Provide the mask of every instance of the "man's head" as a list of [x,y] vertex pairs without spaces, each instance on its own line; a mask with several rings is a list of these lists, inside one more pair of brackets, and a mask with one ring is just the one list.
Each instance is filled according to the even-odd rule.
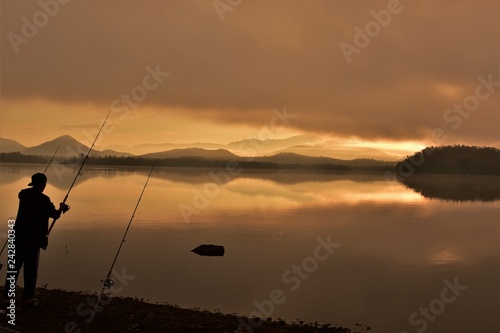
[[37,174],[33,174],[31,178],[31,183],[28,184],[28,186],[32,186],[42,191],[43,191],[45,187],[47,182],[47,178],[44,174],[40,173],[35,173]]

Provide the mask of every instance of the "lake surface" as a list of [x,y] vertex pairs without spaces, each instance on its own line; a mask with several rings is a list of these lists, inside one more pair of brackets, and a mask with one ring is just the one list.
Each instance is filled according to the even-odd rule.
[[[114,279],[120,295],[144,298],[154,302],[162,302],[244,315],[257,314],[294,321],[330,323],[355,329],[357,323],[370,327],[373,332],[500,332],[500,200],[454,201],[427,197],[399,183],[386,181],[381,174],[350,175],[307,172],[249,172],[233,174],[226,170],[184,169],[157,168],[152,175],[115,266],[116,271],[125,271],[128,279]],[[50,237],[48,251],[42,251],[38,285],[48,284],[49,288],[98,292],[110,267],[149,172],[147,168],[101,168],[86,166],[69,196],[70,211],[57,222]],[[44,165],[5,165],[0,166],[0,194],[1,242],[5,240],[8,219],[15,218],[18,202],[17,193],[29,183],[31,174],[44,170]],[[49,183],[45,191],[56,204],[63,200],[77,169],[53,166],[47,172]],[[201,257],[189,251],[201,244],[224,245],[226,252],[223,257]],[[499,177],[489,177],[487,183],[498,184]],[[441,175],[434,183],[447,178]]]

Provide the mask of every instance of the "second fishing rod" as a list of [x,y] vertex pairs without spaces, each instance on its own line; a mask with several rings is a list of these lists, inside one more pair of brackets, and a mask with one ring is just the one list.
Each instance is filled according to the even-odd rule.
[[145,190],[147,186],[152,173],[155,167],[157,160],[155,160],[147,178],[138,200],[124,234],[121,240],[117,251],[110,268],[105,279],[106,280],[100,280],[103,282],[103,286],[99,295],[96,303],[94,309],[95,313],[98,308],[100,303],[105,290],[105,289],[109,289],[113,286],[114,282],[111,278],[111,275],[113,271],[114,266],[116,262],[130,227],[133,220],[136,212]]

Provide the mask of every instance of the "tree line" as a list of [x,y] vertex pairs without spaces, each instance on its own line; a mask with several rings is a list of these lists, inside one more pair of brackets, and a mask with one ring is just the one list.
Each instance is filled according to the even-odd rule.
[[410,165],[414,168],[414,173],[457,174],[492,175],[500,175],[500,150],[493,147],[483,147],[459,145],[448,146],[432,147],[428,147],[412,155],[407,157],[397,164],[398,170],[402,167]]
[[[415,173],[460,174],[495,175],[500,175],[500,150],[496,148],[458,145],[452,146],[428,147],[405,158],[397,164],[396,169],[409,165]],[[387,166],[383,167],[368,166],[364,167],[357,167],[338,164],[319,164],[279,163],[247,160],[236,161],[239,167],[246,169],[298,169],[344,171],[379,171],[390,170],[394,167]],[[209,159],[198,157],[178,157],[158,160],[158,165],[169,167],[194,167],[225,168],[229,160]],[[117,166],[151,166],[152,160],[147,158],[134,156],[122,157],[107,155],[105,156],[91,156],[86,163],[90,165]],[[34,155],[24,155],[19,152],[2,153],[0,159],[1,163],[47,163],[48,158]],[[63,159],[55,159],[58,163],[70,165],[81,164],[85,155],[81,155]]]
[[[158,160],[157,165],[167,167],[219,168],[225,168],[230,163],[235,163],[243,169],[267,169],[271,170],[288,169],[324,170],[339,171],[343,171],[376,170],[380,171],[388,169],[388,167],[371,166],[363,167],[348,166],[339,164],[326,164],[328,163],[319,164],[281,163],[267,162],[263,161],[243,160],[234,161],[221,159],[209,159],[198,157],[177,157],[175,158],[166,158]],[[132,156],[122,157],[107,155],[105,156],[90,156],[86,162],[87,165],[116,166],[151,166],[152,160],[147,158]],[[24,155],[17,152],[13,153],[2,154],[1,163],[47,163],[48,158],[30,155]],[[55,159],[56,162],[65,165],[77,165],[81,163],[86,155],[82,154],[79,156],[74,156],[63,159]],[[2,158],[5,154],[6,158]]]

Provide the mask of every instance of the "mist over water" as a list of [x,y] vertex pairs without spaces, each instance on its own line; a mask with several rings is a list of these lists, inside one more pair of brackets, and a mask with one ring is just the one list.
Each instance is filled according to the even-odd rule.
[[[433,178],[431,194],[419,184],[388,183],[381,174],[341,174],[302,172],[243,172],[216,183],[212,175],[223,170],[158,168],[154,171],[136,214],[115,268],[133,277],[120,295],[144,298],[153,302],[162,302],[244,315],[260,313],[277,319],[315,321],[354,328],[356,323],[370,326],[374,332],[417,332],[426,325],[425,332],[495,332],[499,330],[500,268],[500,202],[494,191],[488,190],[490,197],[455,201],[440,194],[448,181]],[[113,259],[147,176],[148,168],[107,168],[85,167],[68,199],[72,209],[58,221],[50,237],[48,251],[42,251],[38,285],[48,284],[49,288],[98,292]],[[7,220],[15,217],[18,202],[17,193],[29,183],[30,176],[44,167],[34,165],[0,166],[0,194],[1,241],[5,239]],[[68,167],[60,180],[51,167],[48,172],[49,183],[45,191],[55,204],[62,200],[77,171]],[[216,244],[225,246],[224,257],[201,257],[189,251],[201,244]],[[467,289],[444,292],[450,302],[442,301],[443,290],[456,281]],[[420,313],[420,308],[429,308],[429,319]],[[490,177],[485,183],[498,184],[498,177]],[[280,291],[280,297],[273,299],[272,292]],[[179,207],[188,207],[183,216]]]

